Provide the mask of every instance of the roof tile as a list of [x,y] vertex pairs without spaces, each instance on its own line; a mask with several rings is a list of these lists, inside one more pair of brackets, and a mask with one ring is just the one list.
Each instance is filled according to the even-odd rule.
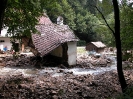
[[36,29],[41,33],[39,34],[32,34],[32,39],[34,44],[36,48],[42,57],[43,56],[47,54],[56,48],[63,43],[71,41],[78,41],[77,37],[75,36],[73,32],[69,27],[68,25],[61,25],[53,24],[49,18],[47,17],[41,17],[39,23],[40,24],[36,26]]

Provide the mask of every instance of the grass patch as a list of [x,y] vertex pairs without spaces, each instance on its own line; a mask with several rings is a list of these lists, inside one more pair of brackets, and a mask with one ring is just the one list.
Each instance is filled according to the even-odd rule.
[[77,47],[77,53],[85,53],[86,52],[85,47]]
[[126,92],[121,94],[114,99],[133,99],[133,86],[128,86],[128,89],[127,87]]

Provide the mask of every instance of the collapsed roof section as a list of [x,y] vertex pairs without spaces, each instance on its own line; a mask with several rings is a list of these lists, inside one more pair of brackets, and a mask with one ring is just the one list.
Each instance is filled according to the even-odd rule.
[[42,56],[43,56],[49,53],[63,43],[73,41],[78,41],[78,39],[74,34],[72,30],[70,29],[68,25],[59,25],[52,23],[50,19],[48,19],[50,18],[46,16],[42,16],[40,19],[39,23],[36,27],[36,29],[41,33],[39,34],[32,34],[32,39],[33,43],[35,46],[35,47],[39,53],[41,57]]

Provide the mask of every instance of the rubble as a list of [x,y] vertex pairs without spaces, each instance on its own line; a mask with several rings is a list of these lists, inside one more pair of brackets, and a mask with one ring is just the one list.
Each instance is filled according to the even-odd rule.
[[[42,74],[37,74],[35,73],[39,71],[39,69],[28,71],[26,72],[32,72],[36,74],[31,76],[26,76],[20,72],[15,74],[14,75],[15,72],[10,73],[6,75],[4,75],[4,74],[0,76],[0,98],[3,99],[104,99],[116,97],[121,91],[120,85],[118,80],[118,76],[116,70],[114,70],[103,73],[96,75],[92,75],[88,74],[84,75],[74,75],[73,72],[65,72],[65,70],[61,68],[55,72],[59,73],[63,73],[63,75],[56,76],[52,76],[52,74],[48,72],[46,72]],[[17,58],[19,59],[14,59],[12,56],[4,57],[1,62],[6,64],[6,67],[12,67],[29,68],[33,68],[36,62],[36,60],[34,60],[34,56],[21,55]],[[98,62],[96,65],[92,65],[93,61],[97,62],[98,61],[99,63],[102,62],[108,64],[107,59],[109,58],[105,57],[101,57],[97,58],[91,56],[85,55],[81,55],[80,53],[77,58],[77,66],[88,68],[98,66]],[[130,86],[131,84],[132,86],[133,76],[133,70],[125,70],[124,72],[126,80]],[[60,64],[60,66],[66,68],[63,64]],[[43,63],[39,64],[43,66]]]
[[8,55],[5,56],[0,58],[0,66],[12,66],[10,67],[14,66],[19,67],[33,66],[41,68],[43,67],[52,66],[52,67],[55,66],[63,68],[74,67],[82,67],[80,68],[85,67],[89,68],[98,67],[104,67],[113,62],[112,61],[109,57],[108,59],[105,55],[103,55],[99,57],[98,58],[87,54],[78,54],[77,57],[77,64],[74,66],[68,66],[68,64],[62,63],[61,64],[60,58],[56,57],[48,56],[48,57],[46,56],[42,58],[33,56],[32,54],[31,56],[24,54],[20,54],[17,58],[13,58],[13,56],[8,54]]
[[77,64],[79,64],[83,67],[88,67],[92,68],[93,66],[96,67],[104,67],[111,63],[112,63],[112,62],[111,58],[106,57],[105,55],[101,55],[100,57],[96,57],[91,55],[89,55],[85,53],[86,54],[78,54],[77,59]]
[[[52,77],[48,75],[43,76],[43,75],[31,77],[24,77],[22,74],[18,75],[14,75],[6,77],[0,77],[0,98],[3,99],[47,99],[104,99],[116,97],[121,91],[120,85],[118,79],[117,72],[115,71],[110,71],[112,72],[108,72],[98,75],[95,76],[91,75],[85,75],[75,76],[72,74],[68,74],[64,76],[54,77]],[[125,71],[125,73],[126,79],[129,84],[132,84],[133,71],[131,70],[127,70],[129,71]]]

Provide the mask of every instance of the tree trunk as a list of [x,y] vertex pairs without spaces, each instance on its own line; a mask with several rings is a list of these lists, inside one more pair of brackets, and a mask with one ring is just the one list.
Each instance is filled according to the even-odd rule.
[[117,53],[117,70],[120,84],[123,92],[125,92],[125,90],[127,86],[124,76],[122,68],[122,51],[121,46],[120,31],[120,21],[119,17],[120,19],[119,14],[119,9],[117,0],[112,0],[113,2],[114,10],[115,24],[115,33],[114,34],[116,43]]
[[1,0],[0,3],[0,35],[1,33],[2,26],[3,24],[4,12],[6,8],[7,2],[7,0]]

